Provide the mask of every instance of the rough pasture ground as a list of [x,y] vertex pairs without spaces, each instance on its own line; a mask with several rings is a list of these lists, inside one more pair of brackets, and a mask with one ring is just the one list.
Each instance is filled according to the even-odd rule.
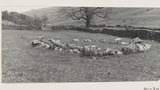
[[[75,38],[79,38],[80,40],[88,38],[88,39],[95,40],[106,39],[108,42],[113,40],[118,37],[102,34],[97,34],[87,33],[75,31],[31,31],[9,30],[2,30],[2,83],[23,82],[91,82],[91,81],[95,82],[128,81],[155,81],[160,79],[160,43],[152,41],[146,40],[144,41],[152,45],[150,50],[143,53],[129,55],[115,56],[108,56],[104,58],[92,59],[85,57],[81,57],[75,54],[71,54],[67,52],[61,52],[31,47],[30,42],[38,36],[43,35],[46,39],[58,37],[61,38],[61,42],[75,43],[70,41]],[[96,42],[86,43],[78,42],[75,44],[82,45],[86,45],[95,44],[102,48],[109,48],[107,47],[118,49],[122,47],[121,45],[104,43]],[[121,39],[125,41],[129,41],[132,39],[123,38]]]

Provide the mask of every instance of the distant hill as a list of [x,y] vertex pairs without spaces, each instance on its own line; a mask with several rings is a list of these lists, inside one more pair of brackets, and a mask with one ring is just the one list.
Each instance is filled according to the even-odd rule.
[[[96,16],[93,21],[94,23],[92,24],[98,24],[115,25],[123,25],[134,26],[147,27],[151,27],[160,28],[160,8],[112,8],[112,13],[109,15],[110,19],[110,20],[101,19],[97,17]],[[75,21],[69,18],[58,18],[58,16],[57,12],[60,7],[51,7],[47,8],[37,9],[29,11],[22,13],[31,16],[35,16],[33,15],[40,16],[46,15],[50,18],[49,19],[48,23],[54,25],[84,25],[83,21]]]
[[13,23],[6,20],[2,20],[2,25],[17,25]]

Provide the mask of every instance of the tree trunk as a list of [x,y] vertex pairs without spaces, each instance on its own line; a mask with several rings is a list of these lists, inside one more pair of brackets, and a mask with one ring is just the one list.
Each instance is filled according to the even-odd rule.
[[86,21],[86,28],[90,28],[90,23],[91,21],[89,16]]

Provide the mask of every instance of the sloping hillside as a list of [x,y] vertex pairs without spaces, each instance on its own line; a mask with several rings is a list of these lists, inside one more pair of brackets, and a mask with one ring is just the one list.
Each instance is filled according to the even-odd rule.
[[[123,25],[134,26],[147,27],[151,27],[160,28],[160,8],[112,8],[112,12],[109,16],[110,20],[101,19],[97,17],[95,17],[92,23],[94,24],[98,24],[115,25]],[[57,12],[59,7],[48,7],[50,8],[45,8],[41,9],[33,10],[26,12],[24,12],[24,14],[32,16],[36,15],[39,16],[47,15],[49,18],[48,24],[49,23],[53,25],[81,25],[85,24],[83,22],[85,21],[74,21],[68,18],[69,19],[63,18],[58,18],[58,14]]]
[[147,27],[160,27],[160,9],[152,9],[144,8],[140,9],[132,8],[133,9],[129,8],[131,9],[121,10],[123,11],[119,10],[119,12],[114,12],[116,13],[112,15],[112,20],[111,20],[108,22],[106,23],[111,24],[126,25],[138,26]]
[[32,16],[36,15],[37,16],[50,15],[50,14],[55,15],[55,14],[57,11],[58,7],[50,7],[46,8],[38,9],[33,9],[29,11],[25,12],[22,13],[28,15],[30,16]]
[[2,25],[17,25],[13,23],[6,20],[2,20]]

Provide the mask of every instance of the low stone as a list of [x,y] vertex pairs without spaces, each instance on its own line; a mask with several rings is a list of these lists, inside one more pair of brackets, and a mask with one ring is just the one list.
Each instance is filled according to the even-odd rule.
[[77,48],[81,53],[83,49],[83,47],[81,46],[77,46]]
[[121,42],[122,45],[129,45],[129,43],[127,42]]
[[73,39],[72,41],[77,42],[81,41],[78,39]]
[[106,42],[106,40],[105,39],[101,39],[100,42]]
[[74,44],[66,44],[66,46],[70,49],[77,49],[77,46]]
[[31,44],[32,46],[33,47],[39,45],[41,42],[38,40],[33,40]]
[[80,51],[77,49],[73,49],[72,52],[78,54],[80,54]]
[[143,39],[142,41],[141,39],[137,37],[133,39],[132,42],[137,43],[143,43]]
[[45,48],[48,49],[50,48],[50,45],[49,44],[45,44]]
[[45,38],[43,36],[39,36],[36,38],[40,41],[41,41]]
[[89,39],[84,39],[84,42],[93,42]]
[[118,43],[123,39],[121,38],[116,38],[115,41],[117,43]]

